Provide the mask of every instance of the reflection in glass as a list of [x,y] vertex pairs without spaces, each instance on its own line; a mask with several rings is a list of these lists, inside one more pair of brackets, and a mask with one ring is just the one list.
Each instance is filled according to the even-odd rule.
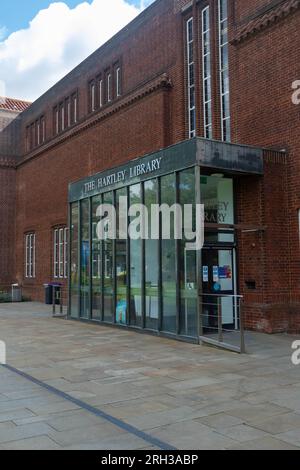
[[117,294],[116,317],[116,322],[119,324],[127,324],[127,240],[119,239],[120,231],[119,221],[120,203],[120,197],[125,198],[127,197],[127,192],[126,187],[117,191],[116,192],[116,205],[117,227],[116,254],[116,276]]
[[[175,258],[176,250],[176,243],[174,239],[174,217],[172,217],[171,230],[171,236],[170,240],[162,240],[161,244],[162,244],[162,331],[176,333],[176,262]],[[172,207],[176,200],[175,181],[175,175],[173,174],[161,178],[161,204],[167,204]]]
[[90,203],[89,199],[81,201],[81,272],[80,276],[81,278],[80,301],[80,316],[85,319],[89,318],[90,310],[90,249],[89,218],[90,220],[89,213]]
[[102,195],[92,198],[92,319],[101,319],[102,311],[102,244],[97,235],[97,225],[99,221],[99,217],[97,217],[97,211],[98,207],[102,204]]
[[79,304],[79,268],[78,251],[78,247],[79,213],[79,207],[78,203],[73,203],[71,206],[71,228],[70,232],[71,252],[70,278],[70,315],[74,318],[78,318],[79,314],[78,308]]
[[[159,281],[159,241],[154,239],[149,239],[145,241],[145,278],[146,296],[145,300],[146,306],[146,328],[156,330],[158,329],[159,307],[158,289]],[[147,207],[149,216],[149,231],[151,234],[151,208],[152,204],[157,204],[158,198],[158,187],[157,180],[153,179],[145,182],[144,188],[145,194],[145,206]]]
[[[194,337],[198,335],[197,326],[197,284],[196,261],[196,251],[186,251],[186,242],[188,241],[183,238],[180,242],[180,280],[181,298],[180,321],[180,334],[187,336]],[[195,176],[194,169],[190,169],[179,173],[179,197],[181,205],[188,204],[193,204],[195,207]],[[193,228],[195,231],[195,221],[193,216]],[[193,212],[195,215],[195,210]]]
[[[205,224],[234,225],[234,207],[233,184],[233,180],[229,178],[225,178],[216,176],[201,176],[201,200],[204,205],[205,217]],[[209,232],[207,229],[205,237],[206,242],[234,242],[234,233],[230,230],[218,233],[216,228],[215,230],[210,229]]]
[[[142,304],[142,240],[140,239],[136,240],[132,239],[130,241],[130,324],[134,326],[142,326],[142,311],[143,313]],[[141,185],[139,184],[130,187],[130,205],[142,203],[141,192]],[[130,222],[134,219],[132,216]]]
[[[112,323],[114,318],[114,300],[113,295],[114,291],[113,286],[113,278],[114,280],[113,271],[113,240],[110,238],[108,233],[105,234],[108,236],[104,237],[103,243],[104,247],[103,259],[104,281],[104,321]],[[114,193],[110,192],[103,195],[103,203],[113,205],[113,194]],[[106,226],[106,230],[108,230],[108,226]]]

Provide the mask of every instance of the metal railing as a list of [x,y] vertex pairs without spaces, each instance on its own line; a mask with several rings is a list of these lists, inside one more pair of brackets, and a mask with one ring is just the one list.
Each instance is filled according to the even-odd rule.
[[207,294],[202,292],[202,300],[201,304],[202,308],[200,325],[201,327],[200,342],[209,344],[243,354],[246,353],[245,338],[243,310],[243,296],[237,295]]

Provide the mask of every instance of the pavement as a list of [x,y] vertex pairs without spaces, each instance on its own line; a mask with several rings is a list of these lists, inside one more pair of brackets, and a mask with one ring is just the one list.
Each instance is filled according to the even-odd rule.
[[291,359],[293,341],[298,338],[286,335],[267,335],[247,332],[246,339],[249,354],[241,355],[205,346],[194,345],[99,325],[87,324],[51,317],[51,307],[29,302],[20,304],[0,304],[0,340],[5,341],[7,348],[7,367],[0,366],[0,450],[19,449],[85,450],[186,449],[237,449],[300,450],[300,366],[293,365]]

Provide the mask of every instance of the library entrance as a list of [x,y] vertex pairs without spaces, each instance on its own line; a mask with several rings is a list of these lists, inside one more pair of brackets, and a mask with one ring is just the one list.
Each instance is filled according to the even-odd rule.
[[[262,174],[262,150],[196,138],[129,162],[123,166],[103,172],[72,184],[69,191],[70,215],[70,255],[69,316],[73,319],[109,324],[197,342],[203,334],[214,332],[221,319],[222,325],[228,330],[238,328],[235,302],[232,297],[237,294],[235,208],[235,180],[246,174]],[[190,242],[184,232],[180,238],[175,237],[175,225],[170,237],[166,239],[162,235],[163,220],[159,218],[159,237],[120,239],[121,227],[118,221],[116,229],[117,239],[99,238],[100,206],[108,205],[115,210],[117,222],[122,211],[120,202],[125,199],[129,206],[140,204],[150,212],[153,204],[171,206],[176,204],[183,208],[189,205],[203,204],[205,217],[205,244],[203,250],[187,249]],[[126,219],[127,227],[131,224],[132,218],[128,215]],[[149,222],[149,234],[152,227],[152,218]]]
[[237,294],[236,271],[236,252],[235,248],[212,248],[204,248],[202,256],[203,270],[202,290],[203,294],[203,326],[204,332],[213,332],[213,330],[218,328],[218,307],[221,311],[222,327],[227,330],[238,328],[237,307],[235,300]]

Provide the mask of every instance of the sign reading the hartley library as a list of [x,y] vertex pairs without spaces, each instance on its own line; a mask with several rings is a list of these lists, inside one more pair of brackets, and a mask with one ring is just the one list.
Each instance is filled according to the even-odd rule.
[[155,172],[159,171],[161,168],[162,157],[156,158],[146,163],[137,164],[127,169],[121,170],[110,174],[106,176],[96,178],[84,184],[84,193],[88,193],[93,190],[107,188],[116,184],[124,182],[129,179],[140,177],[144,175],[148,175]]
[[73,183],[69,187],[69,202],[73,202],[127,186],[136,184],[143,181],[161,176],[185,169],[196,165],[196,139],[191,139],[190,141],[184,142],[134,160],[132,160],[118,167],[107,170]]

